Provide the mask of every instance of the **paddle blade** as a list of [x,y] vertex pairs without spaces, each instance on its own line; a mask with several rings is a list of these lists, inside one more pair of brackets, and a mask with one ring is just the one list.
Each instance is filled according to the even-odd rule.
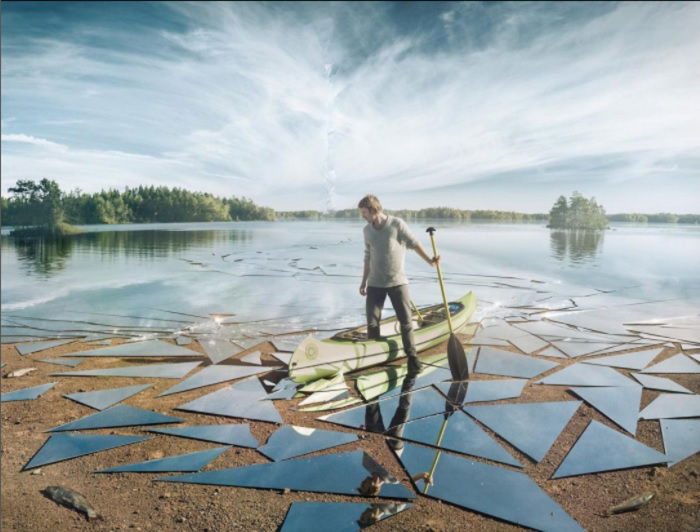
[[463,346],[455,334],[451,334],[448,341],[448,361],[453,380],[459,381],[468,379],[469,375],[469,371],[467,359]]

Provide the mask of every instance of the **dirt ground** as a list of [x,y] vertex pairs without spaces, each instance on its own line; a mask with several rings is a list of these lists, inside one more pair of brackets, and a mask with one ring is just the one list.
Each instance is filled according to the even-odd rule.
[[[261,531],[278,530],[292,501],[373,502],[377,499],[312,493],[152,482],[163,474],[94,474],[96,470],[128,463],[213,448],[221,445],[150,433],[138,427],[88,431],[92,433],[147,435],[155,437],[147,441],[45,466],[31,471],[20,471],[48,437],[45,430],[96,412],[62,396],[69,393],[149,383],[154,386],[126,400],[126,404],[184,418],[186,425],[241,422],[245,420],[173,411],[174,407],[231,384],[225,383],[159,398],[155,397],[179,381],[172,379],[53,377],[48,376],[72,368],[35,361],[95,347],[75,342],[22,358],[11,345],[2,345],[3,374],[24,367],[34,367],[38,370],[20,378],[2,378],[2,392],[58,381],[55,387],[36,400],[2,403],[1,524],[3,531],[70,530],[148,530],[159,529],[215,531],[234,530]],[[583,527],[589,530],[700,530],[700,454],[671,467],[647,467],[549,480],[566,454],[592,418],[614,428],[614,424],[584,402],[541,462],[536,463],[487,429],[519,461],[527,466],[523,470]],[[452,530],[513,530],[521,528],[453,505],[417,495],[410,509],[372,526],[377,530],[447,531]],[[367,433],[358,441],[315,454],[363,449],[408,487],[413,485],[381,435]],[[49,485],[64,485],[84,495],[103,519],[87,521],[83,515],[58,505],[39,493]],[[233,447],[205,467],[204,471],[269,462],[254,449]],[[304,413],[293,410],[300,399],[274,403],[287,424],[350,431],[315,419],[328,412]],[[563,387],[535,385],[529,382],[518,402],[569,400],[576,398]],[[647,490],[656,492],[650,503],[636,511],[605,517],[609,507]],[[639,421],[637,439],[663,453],[664,449],[658,421]],[[90,358],[75,370],[148,363],[154,359],[110,359]],[[263,444],[278,425],[256,421],[250,422],[252,434]],[[673,380],[699,394],[700,375],[672,375]],[[272,367],[278,362],[270,355],[273,345],[258,346],[263,352],[263,363]],[[644,389],[641,408],[650,403],[659,393]],[[655,363],[679,352],[679,346],[665,349]],[[187,347],[202,351],[195,342]],[[552,359],[569,365],[571,360]],[[440,352],[439,346],[428,353]]]

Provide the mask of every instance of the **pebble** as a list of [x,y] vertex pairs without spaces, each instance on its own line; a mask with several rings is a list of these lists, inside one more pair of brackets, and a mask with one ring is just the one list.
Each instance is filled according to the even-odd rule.
[[34,475],[42,475],[42,471],[41,468],[39,468],[34,470],[29,474]]

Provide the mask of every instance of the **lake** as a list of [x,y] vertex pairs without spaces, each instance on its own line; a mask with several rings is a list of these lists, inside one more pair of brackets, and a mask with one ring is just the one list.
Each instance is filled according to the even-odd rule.
[[[268,320],[274,330],[300,330],[306,327],[334,329],[364,322],[364,299],[358,293],[363,261],[362,221],[335,221],[231,222],[82,226],[86,233],[60,240],[19,242],[8,236],[6,227],[2,239],[2,290],[3,336],[25,334],[29,318],[57,319],[55,331],[75,320],[100,324],[88,327],[102,331],[107,324],[171,328],[182,322],[207,318],[212,313],[233,315],[229,320],[245,321]],[[473,289],[480,298],[480,316],[509,315],[503,306],[557,308],[574,301],[579,307],[664,300],[684,314],[700,307],[700,226],[614,224],[610,230],[597,233],[552,232],[541,224],[465,223],[433,221],[448,297],[454,299]],[[441,301],[436,272],[411,251],[406,264],[413,299],[419,306]],[[430,254],[430,240],[425,231],[428,221],[407,222]]]

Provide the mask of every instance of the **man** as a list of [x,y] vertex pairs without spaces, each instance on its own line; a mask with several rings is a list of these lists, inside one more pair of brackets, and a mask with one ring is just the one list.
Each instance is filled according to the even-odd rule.
[[359,202],[358,207],[361,215],[369,223],[363,228],[365,245],[363,280],[359,288],[360,294],[367,297],[366,306],[368,338],[373,339],[379,338],[381,314],[387,294],[389,297],[399,322],[404,350],[408,358],[408,371],[417,372],[422,368],[417,356],[412,324],[412,314],[408,289],[408,280],[404,272],[405,252],[407,248],[415,250],[429,265],[434,266],[439,262],[439,256],[430,258],[418,241],[408,228],[405,222],[399,218],[385,214],[377,197],[373,195],[367,195]]

